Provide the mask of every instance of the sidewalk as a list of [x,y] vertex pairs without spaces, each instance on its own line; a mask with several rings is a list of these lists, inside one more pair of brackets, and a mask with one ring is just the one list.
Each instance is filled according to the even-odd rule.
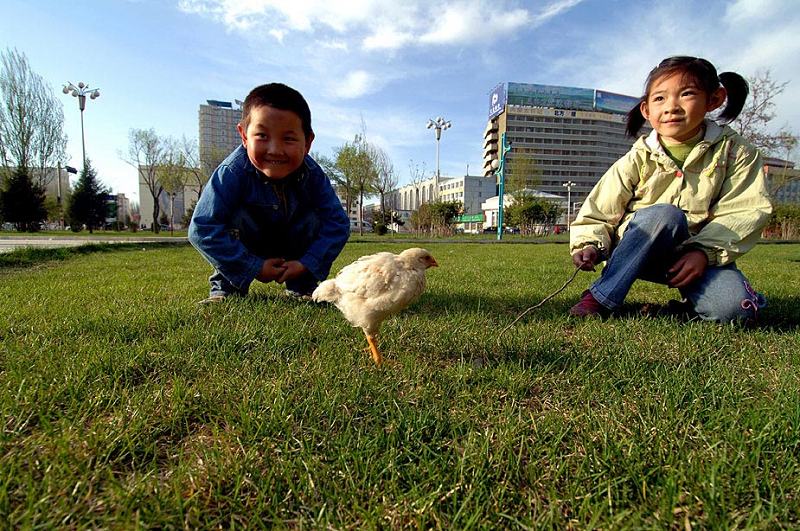
[[80,245],[101,243],[110,244],[136,244],[159,243],[187,243],[187,237],[150,237],[144,238],[130,237],[121,237],[97,235],[81,237],[62,237],[27,235],[8,235],[2,234],[0,238],[0,253],[13,251],[18,248],[30,247],[37,248],[75,247]]

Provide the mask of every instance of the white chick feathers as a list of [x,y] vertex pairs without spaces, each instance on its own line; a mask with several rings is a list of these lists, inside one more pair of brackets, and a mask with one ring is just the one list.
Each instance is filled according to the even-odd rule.
[[377,346],[376,338],[382,321],[409,306],[423,293],[426,284],[425,273],[428,268],[438,266],[437,262],[427,250],[419,248],[412,248],[403,251],[397,255],[389,252],[382,252],[362,257],[342,269],[335,278],[324,281],[313,292],[312,299],[317,302],[325,301],[334,304],[342,313],[352,326],[361,328],[367,338],[374,362],[379,366],[383,360]]

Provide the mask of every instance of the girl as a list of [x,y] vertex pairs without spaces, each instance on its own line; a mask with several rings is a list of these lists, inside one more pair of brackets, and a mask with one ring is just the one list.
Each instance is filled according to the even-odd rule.
[[726,103],[717,120],[725,124],[738,117],[748,93],[748,84],[740,75],[728,72],[717,75],[715,67],[705,59],[679,56],[667,58],[649,73],[641,103],[627,114],[627,133],[635,137],[647,119],[653,131],[637,140],[630,151],[610,168],[588,196],[571,226],[570,247],[575,266],[592,272],[599,261],[607,261],[601,275],[569,312],[575,316],[608,315],[622,304],[635,279],[640,278],[677,288],[700,318],[720,322],[755,320],[759,308],[765,306],[765,298],[754,291],[734,261],[754,246],[772,210],[766,188],[761,157],[757,150],[727,125],[720,125],[705,116]]

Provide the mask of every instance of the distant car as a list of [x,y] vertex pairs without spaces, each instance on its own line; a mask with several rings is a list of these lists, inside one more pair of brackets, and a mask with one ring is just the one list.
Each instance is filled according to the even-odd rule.
[[[357,221],[351,219],[350,223],[350,227],[351,233],[355,233],[359,232],[358,223]],[[368,223],[366,221],[362,221],[361,224],[363,232],[373,232],[373,227]]]

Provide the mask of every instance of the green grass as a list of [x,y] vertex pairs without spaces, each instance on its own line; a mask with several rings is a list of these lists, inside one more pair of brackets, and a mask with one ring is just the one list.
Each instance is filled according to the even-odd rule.
[[[665,528],[689,525],[713,528],[797,528],[800,524],[800,333],[800,245],[762,245],[741,260],[740,267],[770,300],[756,329],[639,316],[635,311],[645,302],[665,303],[672,295],[664,286],[635,285],[624,316],[603,321],[571,321],[565,313],[596,274],[581,274],[564,292],[525,317],[497,341],[496,334],[524,310],[557,289],[572,273],[565,245],[499,245],[426,243],[442,267],[428,271],[428,290],[415,305],[383,325],[381,343],[387,364],[380,370],[372,366],[361,331],[349,327],[336,309],[288,300],[275,285],[256,285],[249,297],[207,307],[195,304],[206,295],[209,266],[188,246],[137,245],[112,252],[74,253],[60,260],[0,270],[0,520],[10,527],[77,528],[177,527],[492,528]],[[333,270],[366,253],[409,246],[379,242],[348,244]]]

